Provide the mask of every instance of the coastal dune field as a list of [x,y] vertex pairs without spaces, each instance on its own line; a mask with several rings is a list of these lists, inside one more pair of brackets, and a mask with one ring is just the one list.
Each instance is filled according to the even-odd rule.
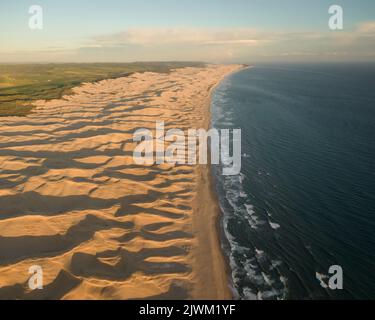
[[[0,299],[224,299],[231,298],[225,261],[221,251],[217,226],[218,206],[211,184],[209,166],[169,165],[136,165],[133,160],[133,133],[139,128],[155,129],[155,121],[165,121],[165,129],[209,128],[209,106],[211,90],[227,75],[242,67],[238,65],[208,65],[204,67],[190,67],[173,70],[169,73],[136,73],[126,77],[84,84],[71,90],[74,94],[55,100],[36,102],[34,112],[26,117],[0,117]],[[35,264],[43,268],[43,289],[31,291],[28,286],[29,268]]]

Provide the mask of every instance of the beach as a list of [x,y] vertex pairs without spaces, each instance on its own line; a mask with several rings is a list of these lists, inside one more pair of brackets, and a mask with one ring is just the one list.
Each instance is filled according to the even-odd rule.
[[[221,249],[218,225],[220,211],[212,183],[209,165],[136,165],[132,154],[136,145],[132,134],[139,128],[154,130],[156,121],[164,121],[166,129],[208,129],[210,125],[210,100],[213,89],[226,76],[241,69],[243,65],[208,65],[204,67],[190,67],[173,70],[169,73],[135,73],[126,77],[84,84],[73,89],[72,94],[61,99],[36,102],[34,112],[26,117],[0,117],[0,299],[230,299],[228,267]],[[30,290],[28,284],[31,266],[40,266],[43,271],[43,290]]]

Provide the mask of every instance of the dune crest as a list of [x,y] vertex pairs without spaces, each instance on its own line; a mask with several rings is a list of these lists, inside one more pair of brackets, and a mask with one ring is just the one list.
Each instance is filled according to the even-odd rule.
[[[165,122],[166,129],[208,128],[209,124],[209,102],[211,89],[228,74],[239,69],[239,65],[209,65],[204,68],[187,68],[175,70],[168,74],[154,73],[141,73],[122,78],[85,84],[74,89],[74,94],[59,100],[37,101],[35,112],[24,118],[11,117],[0,120],[0,299],[171,299],[202,298],[221,299],[230,298],[224,261],[221,253],[216,226],[217,215],[219,210],[212,191],[208,166],[170,166],[166,165],[140,166],[133,163],[132,150],[135,146],[131,137],[137,128],[154,129],[156,120]],[[32,264],[43,267],[44,289],[32,291],[28,288],[29,268]]]

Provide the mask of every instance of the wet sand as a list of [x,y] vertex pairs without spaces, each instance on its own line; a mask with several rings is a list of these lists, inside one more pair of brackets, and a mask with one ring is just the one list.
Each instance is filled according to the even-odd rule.
[[[212,186],[209,166],[170,165],[166,164],[142,166],[133,162],[133,134],[137,128],[155,129],[155,121],[165,121],[166,129],[208,128],[210,116],[210,92],[228,74],[240,69],[239,65],[210,65],[205,68],[187,68],[175,70],[168,74],[148,73],[134,74],[128,77],[85,84],[74,89],[74,94],[59,100],[37,101],[34,113],[24,118],[0,118],[0,299],[231,299],[225,262],[221,251],[217,223],[219,208]],[[28,288],[29,266],[38,265],[43,267],[44,289],[32,291]]]

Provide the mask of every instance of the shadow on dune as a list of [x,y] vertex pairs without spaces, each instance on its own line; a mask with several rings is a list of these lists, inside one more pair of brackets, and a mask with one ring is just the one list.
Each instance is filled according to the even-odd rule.
[[[186,251],[178,247],[165,247],[167,248],[147,249],[143,249],[139,252],[131,252],[124,249],[120,249],[115,251],[107,251],[99,253],[95,256],[84,253],[75,253],[71,260],[70,270],[75,276],[82,277],[92,277],[114,281],[124,281],[137,272],[141,272],[146,275],[174,274],[177,273],[187,273],[191,271],[189,266],[181,263],[171,262],[150,262],[145,260],[152,257],[173,257],[186,255]],[[100,260],[100,259],[116,258],[118,261],[115,265],[111,265]]]
[[11,263],[15,263],[30,258],[53,257],[61,254],[70,250],[88,240],[92,238],[96,231],[114,228],[132,229],[134,223],[128,222],[121,222],[113,220],[102,219],[92,215],[87,215],[84,220],[73,226],[64,235],[42,236],[0,237],[0,247],[2,248],[0,254],[0,264],[4,265]]
[[183,218],[185,214],[179,213],[174,213],[153,208],[145,208],[141,206],[146,203],[152,204],[159,199],[172,199],[177,196],[182,199],[190,199],[189,195],[183,195],[187,191],[173,192],[161,192],[149,190],[147,194],[131,195],[116,199],[101,199],[92,197],[85,195],[58,197],[60,196],[51,196],[41,195],[36,192],[26,192],[14,195],[0,197],[0,220],[18,217],[26,215],[31,215],[54,216],[61,215],[71,211],[108,209],[119,203],[120,207],[114,216],[119,217],[141,213],[146,213],[171,218]]
[[133,300],[187,300],[189,296],[187,287],[186,289],[186,284],[183,284],[173,283],[170,287],[168,291],[159,295],[151,296],[140,299],[130,299]]

